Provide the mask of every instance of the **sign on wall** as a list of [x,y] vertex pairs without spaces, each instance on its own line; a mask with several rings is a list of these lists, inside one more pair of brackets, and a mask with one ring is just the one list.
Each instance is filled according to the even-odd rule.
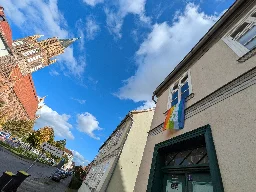
[[64,152],[56,147],[49,144],[50,143],[44,142],[41,146],[43,150],[44,150],[50,153],[55,156],[60,157],[62,157]]

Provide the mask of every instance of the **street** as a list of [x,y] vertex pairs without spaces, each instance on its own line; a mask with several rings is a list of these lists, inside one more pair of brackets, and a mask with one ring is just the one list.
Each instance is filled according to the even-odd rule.
[[[26,179],[18,189],[18,192],[52,192],[63,192],[67,191],[67,187],[71,179],[71,176],[58,182],[56,182],[52,181],[49,177],[56,169],[57,168],[53,167],[39,163],[36,163],[28,172],[31,176]],[[7,150],[1,147],[0,148],[0,171],[2,176],[2,172],[7,171],[11,171],[15,174],[20,170],[27,170],[30,165],[31,165],[32,161],[19,158],[19,157],[13,154]]]

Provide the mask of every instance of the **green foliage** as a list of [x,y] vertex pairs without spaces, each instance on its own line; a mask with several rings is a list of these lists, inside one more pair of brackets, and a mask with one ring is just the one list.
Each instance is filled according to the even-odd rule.
[[33,131],[34,121],[30,120],[9,120],[2,125],[3,130],[10,132],[11,132],[11,134],[19,137],[23,136]]
[[39,149],[42,143],[54,140],[54,132],[53,128],[49,127],[44,127],[37,130],[38,131],[33,131],[33,132],[29,134],[28,138],[25,140],[29,143],[35,148]]
[[82,184],[82,180],[73,175],[72,180],[71,178],[71,182],[70,182],[68,187],[72,189],[79,189]]
[[[33,153],[29,151],[26,151],[22,148],[16,148],[12,147],[5,143],[1,141],[0,142],[0,146],[4,147],[5,148],[15,154],[19,156],[20,157],[34,161],[35,160],[38,158],[38,155]],[[50,165],[50,163],[42,159],[38,159],[38,161],[45,164]]]
[[65,150],[64,149],[66,145],[66,139],[62,139],[64,140],[55,141],[53,144],[53,145],[61,150]]
[[64,164],[68,163],[68,156],[65,154],[62,158],[66,159],[65,160]]
[[29,143],[30,143],[31,146],[35,148],[39,148],[40,146],[40,138],[39,138],[37,133],[36,132],[35,130],[34,132],[30,133],[27,139],[25,140]]
[[82,166],[81,165],[79,166],[75,166],[74,169],[75,174],[74,175],[78,178],[83,179],[86,175],[86,173]]

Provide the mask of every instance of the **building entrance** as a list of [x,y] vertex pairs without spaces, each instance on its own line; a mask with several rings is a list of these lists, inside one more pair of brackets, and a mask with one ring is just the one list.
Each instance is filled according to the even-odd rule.
[[213,192],[213,187],[211,179],[210,173],[188,173],[184,174],[166,174],[164,177],[164,185],[163,183],[164,188],[163,191],[166,192]]
[[172,152],[165,155],[164,163],[164,167],[161,169],[164,173],[163,182],[163,191],[166,192],[213,192],[213,187],[211,178],[209,170],[209,162],[207,152],[205,146],[201,146],[196,148],[178,152]]
[[224,192],[222,181],[218,164],[216,153],[212,136],[210,126],[205,126],[183,134],[155,145],[150,173],[148,181],[147,192],[220,192]]

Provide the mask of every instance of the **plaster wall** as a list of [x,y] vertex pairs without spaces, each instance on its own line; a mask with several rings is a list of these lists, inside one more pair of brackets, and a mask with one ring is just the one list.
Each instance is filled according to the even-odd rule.
[[254,134],[255,130],[256,118],[255,114],[256,106],[255,102],[256,98],[256,84],[224,100],[216,104],[196,115],[186,119],[184,129],[173,133],[169,132],[168,130],[160,133],[154,136],[148,136],[147,144],[143,155],[142,164],[141,164],[134,191],[139,192],[146,191],[153,153],[155,144],[192,130],[205,125],[210,124],[212,130],[213,138],[217,155],[220,170],[225,192],[232,192],[237,191],[250,192],[255,190],[256,186],[255,178],[256,176],[256,156],[255,158],[256,150],[256,135]]
[[[109,173],[111,173],[113,171],[116,160],[117,162],[117,157],[115,156],[111,158],[105,162],[103,162],[103,164],[109,162],[109,166],[105,173],[104,174],[100,182],[97,186],[96,192],[99,192],[100,190],[103,186],[105,181],[110,177]],[[82,184],[78,191],[79,192],[91,192],[90,188],[89,188],[88,184],[84,183],[88,180],[85,180]],[[93,171],[93,167],[89,170],[92,171]],[[91,180],[88,181],[91,182]],[[92,187],[91,185],[90,187]]]
[[133,114],[133,119],[134,121],[130,131],[123,148],[121,155],[119,159],[112,178],[106,191],[109,192],[117,191],[120,192],[132,192],[134,188],[140,164],[142,159],[142,155],[146,144],[147,136],[147,132],[149,131],[154,112],[155,111],[149,111],[145,112]]
[[[244,62],[240,64],[237,60],[239,57],[225,44],[223,40],[220,40],[215,44],[196,62],[190,67],[191,78],[192,88],[193,97],[186,102],[186,107],[188,107],[200,100],[224,85],[256,66],[256,58],[255,56]],[[152,122],[151,129],[153,129],[164,121],[165,117],[164,113],[167,109],[169,89],[166,89],[158,99],[156,107],[156,111]],[[175,80],[172,81],[175,82]]]

